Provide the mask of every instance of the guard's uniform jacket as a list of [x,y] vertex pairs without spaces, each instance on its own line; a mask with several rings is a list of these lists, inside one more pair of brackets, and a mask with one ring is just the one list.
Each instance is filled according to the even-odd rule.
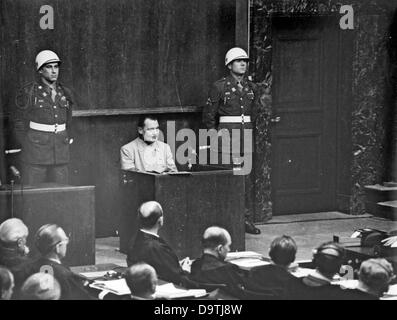
[[[244,148],[243,129],[253,129],[252,123],[255,121],[257,98],[257,86],[245,76],[242,80],[240,90],[236,79],[230,75],[215,82],[210,89],[208,101],[203,111],[203,122],[208,129],[225,129],[229,130],[230,139],[232,136],[232,129],[240,129],[240,141],[232,138],[232,145],[230,150],[234,153],[239,150],[242,155]],[[248,149],[252,152],[252,148]]]
[[[33,82],[21,88],[16,97],[16,108],[14,117],[14,128],[16,132],[16,137],[20,145],[22,145],[22,160],[27,163],[41,165],[56,165],[67,164],[69,161],[69,135],[71,123],[73,99],[71,91],[65,87],[57,83],[56,88],[57,93],[54,102],[51,96],[51,89],[46,85],[40,82]],[[51,132],[41,130],[42,125],[52,125],[55,130]]]

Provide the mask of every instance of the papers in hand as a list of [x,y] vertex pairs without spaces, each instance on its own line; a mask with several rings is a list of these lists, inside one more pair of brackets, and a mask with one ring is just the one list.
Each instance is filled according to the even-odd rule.
[[237,265],[240,269],[245,270],[251,270],[252,268],[266,265],[270,264],[270,261],[264,259],[264,258],[261,254],[251,251],[243,251],[239,252],[232,252],[228,253],[226,259],[224,260]]

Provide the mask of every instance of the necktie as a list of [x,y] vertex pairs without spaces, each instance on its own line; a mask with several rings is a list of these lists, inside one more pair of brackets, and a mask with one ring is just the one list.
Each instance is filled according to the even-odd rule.
[[54,102],[55,102],[56,95],[57,93],[54,88],[51,87],[51,97]]
[[240,92],[242,92],[243,88],[243,84],[242,86],[241,82],[237,82],[237,87]]

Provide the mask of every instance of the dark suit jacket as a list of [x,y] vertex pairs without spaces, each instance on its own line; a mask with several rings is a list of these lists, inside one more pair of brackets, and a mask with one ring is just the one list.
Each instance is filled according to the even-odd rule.
[[244,277],[239,268],[235,265],[221,260],[212,255],[204,254],[202,256],[194,261],[191,268],[191,274],[190,278],[196,282],[208,284],[221,284],[226,285],[225,290],[228,294],[241,299],[249,299],[244,289],[249,286],[248,280]]
[[284,299],[286,298],[288,283],[296,277],[291,274],[284,268],[280,266],[271,264],[259,267],[252,270],[250,275],[251,281],[262,288],[266,291],[271,290],[276,294],[278,299]]
[[195,287],[190,282],[185,271],[181,267],[177,256],[171,247],[162,239],[153,235],[143,232],[139,230],[135,238],[132,239],[127,254],[127,265],[130,266],[138,262],[144,262],[152,266],[156,271],[159,278],[163,280],[177,284],[180,284],[186,287]]
[[27,262],[30,261],[28,257],[23,255],[19,253],[15,247],[8,246],[4,244],[0,243],[0,265],[1,265],[7,268],[12,272],[16,269],[17,269],[22,265]]
[[42,267],[48,268],[52,269],[54,278],[59,282],[61,289],[61,300],[91,300],[92,298],[85,289],[83,285],[82,279],[76,274],[72,272],[69,268],[63,265],[47,259],[43,258],[39,258],[29,263],[26,263],[20,273],[18,278],[26,280],[29,276],[33,274],[41,271],[45,271]]

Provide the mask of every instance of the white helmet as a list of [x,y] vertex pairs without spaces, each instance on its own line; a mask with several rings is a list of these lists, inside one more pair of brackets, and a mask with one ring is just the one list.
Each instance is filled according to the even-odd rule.
[[225,58],[225,66],[226,66],[233,61],[241,59],[248,60],[249,58],[246,52],[242,49],[238,47],[236,47],[231,49],[226,53]]
[[44,64],[56,62],[60,63],[61,61],[55,52],[48,50],[42,50],[36,57],[36,61],[35,59],[36,65],[36,70],[39,70]]

